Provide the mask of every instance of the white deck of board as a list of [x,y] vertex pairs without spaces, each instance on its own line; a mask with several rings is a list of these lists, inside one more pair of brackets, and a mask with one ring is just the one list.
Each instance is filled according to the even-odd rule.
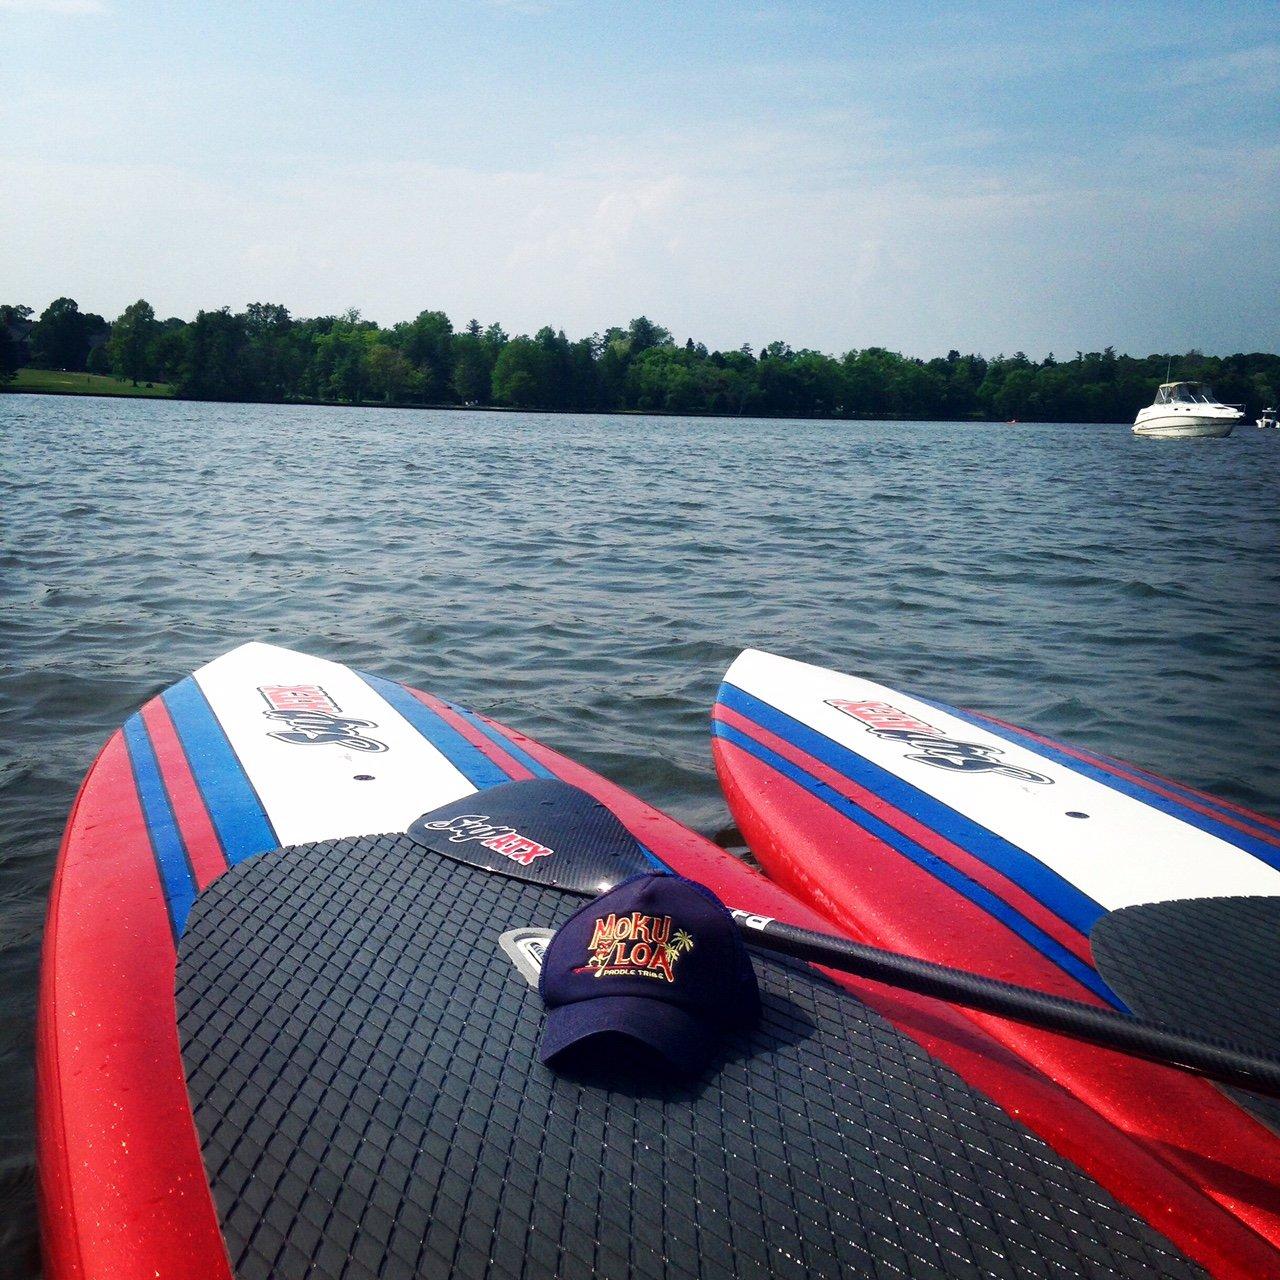
[[[445,756],[358,675],[342,664],[262,643],[250,643],[237,648],[193,673],[244,767],[283,845],[403,830],[420,815],[476,790]],[[269,736],[272,730],[284,727],[263,715],[270,709],[259,690],[268,685],[316,684],[323,688],[347,716],[371,721],[377,726],[367,732],[388,747],[383,753],[354,750],[339,743],[292,744]],[[359,775],[372,775],[372,780],[359,780]]]
[[[1246,851],[1110,787],[973,724],[877,683],[760,651],[748,649],[731,665],[725,680],[910,783],[1033,856],[1109,910],[1139,903],[1211,896],[1280,894],[1280,873]],[[1033,783],[995,773],[959,773],[907,759],[911,746],[876,736],[857,720],[827,704],[828,699],[885,701],[957,739],[996,747],[1007,761],[1053,778],[1053,785]],[[1069,810],[1089,814],[1087,819],[1068,817]]]

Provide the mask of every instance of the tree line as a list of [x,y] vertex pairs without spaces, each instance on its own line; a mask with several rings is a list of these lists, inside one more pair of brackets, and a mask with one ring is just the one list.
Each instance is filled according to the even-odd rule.
[[132,303],[111,323],[63,296],[37,316],[26,306],[0,305],[0,381],[22,366],[111,374],[135,383],[169,383],[177,395],[194,399],[428,406],[459,405],[608,412],[630,411],[794,417],[1039,420],[1130,422],[1171,368],[1173,378],[1209,380],[1224,401],[1243,404],[1251,415],[1276,402],[1280,381],[1280,355],[1262,353],[1210,356],[1197,352],[1130,357],[1108,348],[1064,359],[959,353],[926,361],[874,346],[834,356],[777,341],[720,352],[692,340],[678,344],[668,330],[644,317],[574,341],[552,327],[512,338],[496,323],[455,328],[446,313],[432,309],[385,329],[354,312],[300,319],[279,304],[253,303],[236,313],[227,308],[199,312],[194,320],[160,319],[145,299]]

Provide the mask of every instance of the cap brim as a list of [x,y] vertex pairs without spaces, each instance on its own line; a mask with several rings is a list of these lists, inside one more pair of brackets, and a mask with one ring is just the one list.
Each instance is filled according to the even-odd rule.
[[689,1072],[699,1071],[713,1053],[717,1038],[712,1028],[677,1005],[637,996],[607,996],[563,1005],[549,1011],[539,1053],[540,1061],[549,1064],[561,1053],[594,1037],[609,1034],[625,1036],[653,1049],[680,1071]]

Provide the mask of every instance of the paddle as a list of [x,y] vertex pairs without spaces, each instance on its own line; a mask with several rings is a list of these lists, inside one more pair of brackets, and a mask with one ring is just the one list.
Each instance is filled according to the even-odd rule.
[[[729,908],[745,938],[757,946],[823,966],[1010,1019],[1261,1094],[1280,1098],[1280,1060],[1212,1037],[1196,1035],[1101,1008],[817,932],[762,915]],[[644,850],[608,808],[577,788],[554,778],[502,784],[456,801],[415,820],[407,834],[424,847],[479,869],[593,898],[634,875],[666,868]]]

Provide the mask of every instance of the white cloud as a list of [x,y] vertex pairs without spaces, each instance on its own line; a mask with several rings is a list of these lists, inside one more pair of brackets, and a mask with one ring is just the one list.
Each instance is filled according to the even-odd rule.
[[1153,75],[1150,80],[1150,88],[1207,88],[1217,92],[1273,94],[1280,90],[1280,45],[1266,44],[1223,54],[1210,54],[1201,49],[1190,55],[1182,65],[1169,68],[1161,75]]

